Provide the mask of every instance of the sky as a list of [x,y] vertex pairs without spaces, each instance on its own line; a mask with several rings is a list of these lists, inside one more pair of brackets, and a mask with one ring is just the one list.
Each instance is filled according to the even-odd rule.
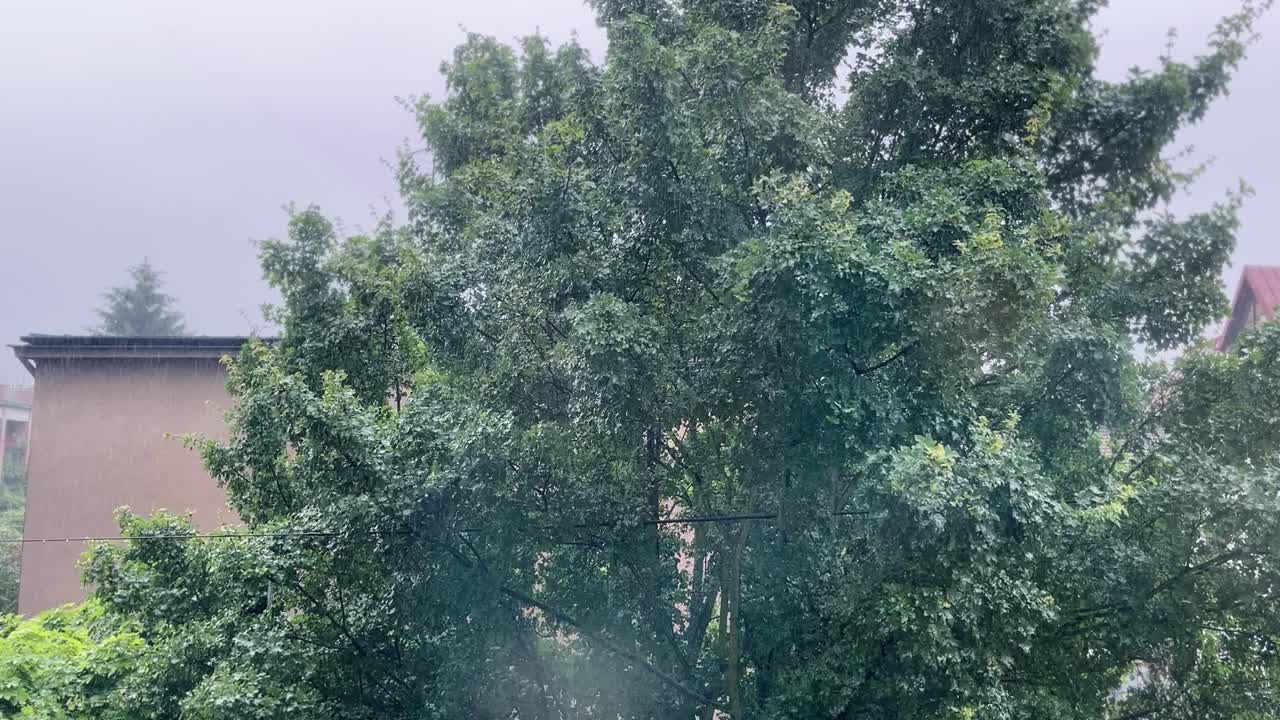
[[[576,34],[597,60],[604,58],[604,38],[582,0],[359,0],[225,0],[213,4],[164,0],[0,0],[0,340],[2,346],[27,333],[82,333],[93,327],[104,290],[126,282],[128,266],[146,258],[162,271],[191,332],[207,335],[267,332],[259,307],[274,298],[259,276],[254,242],[284,234],[289,204],[318,206],[352,232],[398,207],[390,162],[402,143],[415,148],[416,123],[399,98],[445,94],[439,67],[469,30],[511,41],[536,29],[557,42]],[[1280,123],[1275,123],[1275,72],[1280,69],[1280,11],[1272,11],[1261,24],[1261,38],[1234,81],[1232,94],[1179,138],[1179,146],[1195,146],[1195,158],[1214,162],[1190,193],[1174,202],[1176,213],[1205,209],[1245,179],[1258,193],[1244,209],[1238,249],[1223,282],[1233,293],[1242,264],[1280,264],[1280,244],[1270,229],[1280,225]],[[1169,28],[1179,29],[1174,56],[1188,59],[1200,50],[1217,17],[1233,10],[1235,0],[1113,0],[1094,23],[1103,34],[1102,76],[1119,80],[1131,66],[1151,66],[1166,44]],[[0,348],[0,383],[29,384],[29,376],[6,348]]]

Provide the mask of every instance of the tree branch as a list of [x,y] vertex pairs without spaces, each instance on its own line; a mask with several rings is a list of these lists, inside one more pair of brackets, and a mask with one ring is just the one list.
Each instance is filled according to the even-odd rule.
[[611,640],[587,628],[575,618],[563,611],[548,605],[521,591],[502,584],[498,590],[503,594],[526,606],[540,610],[556,620],[570,626],[587,638],[615,655],[634,663],[646,672],[686,697],[701,704],[724,710],[721,705],[682,683],[676,678],[654,666],[634,652]]
[[919,340],[914,340],[902,346],[897,352],[886,359],[866,367],[862,367],[856,362],[852,358],[846,345],[845,352],[850,354],[850,362],[856,375],[863,376],[877,371],[886,367],[901,358],[918,345]]
[[[628,649],[604,636],[585,627],[581,622],[566,612],[542,602],[522,591],[504,584],[497,584],[497,590],[501,593],[525,606],[539,610],[559,622],[572,627],[583,636],[617,656],[635,663],[638,667],[686,697],[701,704],[723,710],[723,706],[681,683],[678,679],[659,669],[633,651]],[[465,567],[477,569],[492,580],[497,579],[482,566],[478,567],[463,554],[449,544],[428,540],[438,545]]]

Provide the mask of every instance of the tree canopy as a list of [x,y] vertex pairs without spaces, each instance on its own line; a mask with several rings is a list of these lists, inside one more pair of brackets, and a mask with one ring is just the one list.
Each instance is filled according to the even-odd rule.
[[5,718],[52,720],[125,720],[127,704],[119,702],[123,695],[115,695],[119,682],[129,676],[130,664],[141,648],[141,639],[105,612],[100,604],[91,601],[79,606],[52,609],[25,621],[13,615],[0,615],[0,710]]
[[[610,49],[600,65],[578,46],[471,36],[444,66],[448,95],[415,104],[428,156],[406,152],[398,171],[408,218],[361,237],[341,237],[317,209],[296,213],[287,239],[263,244],[263,270],[282,295],[280,343],[251,345],[230,367],[229,439],[193,439],[251,534],[200,540],[180,517],[121,518],[130,545],[95,548],[85,566],[102,606],[138,631],[127,718],[833,718],[1278,718],[1280,326],[1263,327],[1223,354],[1196,341],[1226,307],[1218,279],[1233,246],[1240,195],[1184,218],[1164,206],[1194,175],[1168,160],[1171,139],[1226,91],[1261,8],[1251,4],[1222,20],[1204,55],[1185,63],[1168,56],[1116,83],[1096,77],[1095,0],[793,0],[597,0]],[[1137,351],[1192,346],[1170,367]],[[1148,681],[1117,693],[1139,667]]]
[[[0,540],[10,541],[21,538],[23,529],[26,487],[26,471],[22,456],[10,456],[4,466],[4,472],[0,479]],[[0,543],[0,615],[17,611],[20,551],[17,543]]]
[[141,263],[128,268],[133,285],[110,288],[104,295],[105,305],[97,311],[101,322],[96,331],[104,335],[133,336],[176,336],[186,334],[182,314],[174,307],[175,299],[163,292],[162,273],[153,268],[146,258]]

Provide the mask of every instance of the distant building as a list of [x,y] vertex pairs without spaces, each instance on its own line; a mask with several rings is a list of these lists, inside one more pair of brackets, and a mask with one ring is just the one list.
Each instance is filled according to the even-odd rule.
[[31,388],[0,385],[0,482],[25,471],[29,441],[33,392]]
[[1217,349],[1222,350],[1230,348],[1242,332],[1262,322],[1274,320],[1280,303],[1280,266],[1251,266],[1245,266],[1232,306],[1231,315],[1222,333],[1216,341]]
[[239,351],[246,337],[133,337],[28,335],[12,349],[34,378],[34,402],[31,406],[27,496],[18,611],[27,615],[85,597],[76,563],[86,543],[60,539],[119,535],[112,512],[122,505],[144,514],[162,509],[191,514],[198,527],[209,530],[237,519],[226,505],[224,493],[204,470],[200,457],[180,444],[173,436],[196,432],[215,438],[225,437],[224,413],[232,401],[225,389],[225,369],[219,359]]

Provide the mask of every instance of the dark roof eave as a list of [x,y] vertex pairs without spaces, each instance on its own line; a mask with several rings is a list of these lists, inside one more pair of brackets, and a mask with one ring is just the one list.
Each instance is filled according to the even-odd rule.
[[[218,359],[225,355],[233,355],[239,352],[246,343],[255,338],[248,336],[178,336],[168,337],[48,335],[33,334],[20,337],[23,344],[11,346],[18,359],[34,374],[32,361],[58,358],[74,359]],[[274,343],[277,338],[257,338],[264,342]]]
[[[19,338],[25,346],[45,348],[72,348],[95,347],[130,348],[238,348],[253,338],[252,336],[122,336],[100,335],[61,335],[29,334]],[[275,338],[261,338],[267,342],[273,342]]]

